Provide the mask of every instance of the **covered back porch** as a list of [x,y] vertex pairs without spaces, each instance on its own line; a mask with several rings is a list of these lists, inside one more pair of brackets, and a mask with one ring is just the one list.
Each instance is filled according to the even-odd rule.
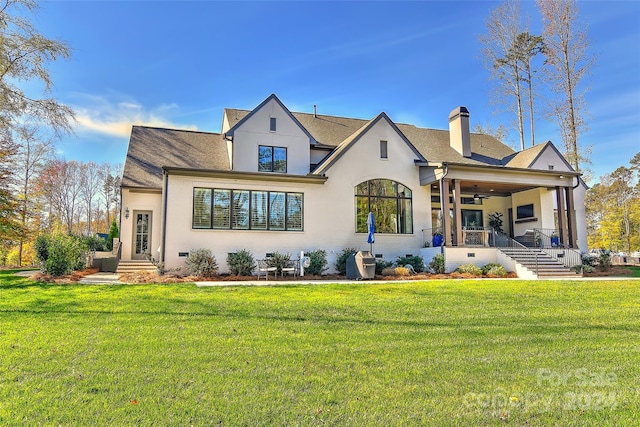
[[574,191],[579,181],[577,173],[494,167],[446,164],[432,169],[421,175],[421,185],[429,188],[432,209],[431,228],[423,230],[424,246],[469,247],[486,247],[495,246],[497,236],[502,239],[513,239],[525,246],[532,247],[546,246],[551,247],[578,248]]

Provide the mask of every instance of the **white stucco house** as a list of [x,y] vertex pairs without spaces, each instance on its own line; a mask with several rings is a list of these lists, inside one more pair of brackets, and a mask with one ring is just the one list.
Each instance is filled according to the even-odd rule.
[[[467,108],[459,107],[441,118],[447,130],[428,129],[393,122],[384,112],[369,120],[315,114],[290,111],[276,95],[271,95],[252,110],[224,109],[221,133],[133,126],[122,179],[121,263],[145,258],[146,251],[170,268],[183,265],[190,250],[210,248],[225,273],[227,254],[246,248],[257,260],[274,251],[296,255],[303,251],[325,249],[331,268],[342,249],[353,247],[368,251],[366,218],[370,211],[374,213],[376,229],[374,255],[392,262],[399,256],[422,255],[427,264],[436,253],[444,252],[448,271],[464,263],[485,264],[496,261],[523,275],[539,273],[506,249],[523,246],[525,251],[543,251],[557,261],[587,248],[584,200],[586,185],[550,141],[517,153],[491,136],[471,133]],[[490,228],[490,215],[502,214],[504,235],[497,237]],[[434,247],[433,235],[444,230],[443,245]]]

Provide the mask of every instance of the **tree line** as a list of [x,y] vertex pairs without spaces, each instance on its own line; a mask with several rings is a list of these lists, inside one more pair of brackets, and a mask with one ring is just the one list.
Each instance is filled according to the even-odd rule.
[[[23,265],[34,261],[33,243],[36,236],[43,232],[59,232],[90,235],[96,232],[108,232],[111,221],[118,216],[120,166],[55,159],[55,143],[61,136],[73,133],[74,113],[71,108],[57,101],[53,96],[53,84],[48,67],[51,62],[70,57],[71,49],[64,41],[48,38],[39,33],[28,17],[38,12],[39,4],[34,0],[0,0],[0,264]],[[32,90],[27,94],[20,85],[24,82],[36,82],[42,89],[40,96]]]
[[588,243],[590,248],[604,249],[616,252],[623,252],[628,253],[640,251],[640,151],[630,161],[628,166],[620,166],[616,170],[601,177],[600,182],[594,185],[588,190],[586,200],[586,210],[588,233]]
[[[527,135],[531,146],[535,145],[535,122],[539,112],[546,119],[555,121],[560,131],[565,157],[576,171],[585,172],[584,165],[590,163],[589,148],[580,145],[579,138],[586,128],[585,78],[594,64],[595,57],[589,54],[589,45],[585,25],[581,22],[576,0],[536,0],[536,6],[542,22],[542,33],[536,35],[531,32],[530,18],[522,12],[520,0],[506,0],[491,12],[486,22],[486,33],[479,36],[484,63],[494,84],[492,100],[497,107],[514,114],[520,149],[525,150]],[[492,134],[503,140],[508,130],[501,126],[494,130],[480,127],[476,131]],[[544,101],[542,109],[537,105]],[[527,133],[526,124],[527,118],[529,128]]]

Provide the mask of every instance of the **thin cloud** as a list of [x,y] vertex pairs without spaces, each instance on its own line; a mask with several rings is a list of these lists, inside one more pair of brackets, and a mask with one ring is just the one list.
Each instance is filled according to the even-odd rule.
[[[101,134],[116,137],[126,137],[130,135],[132,125],[140,125],[157,127],[196,130],[197,126],[188,124],[176,123],[170,117],[175,114],[180,114],[176,104],[163,104],[149,109],[136,101],[121,95],[101,96],[85,94],[76,94],[77,103],[73,107],[76,113],[76,133],[82,133],[87,132]],[[117,100],[114,98],[127,98]]]

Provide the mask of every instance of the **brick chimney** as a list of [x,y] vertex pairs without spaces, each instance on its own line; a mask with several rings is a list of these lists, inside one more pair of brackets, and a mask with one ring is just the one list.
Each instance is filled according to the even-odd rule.
[[463,106],[456,108],[450,113],[449,118],[450,146],[453,148],[465,157],[471,157],[469,118],[469,112],[466,107]]

